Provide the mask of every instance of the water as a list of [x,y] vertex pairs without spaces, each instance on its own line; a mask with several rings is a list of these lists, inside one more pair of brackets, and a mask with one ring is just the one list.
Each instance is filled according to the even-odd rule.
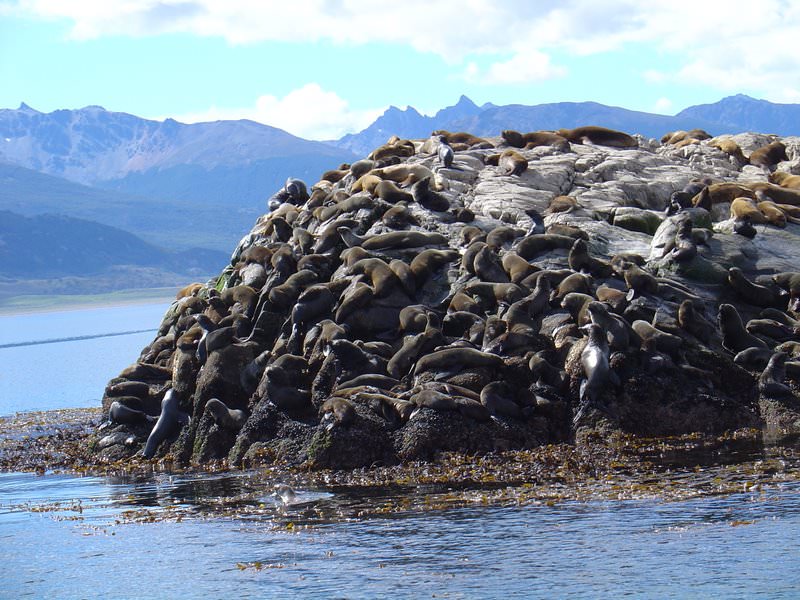
[[[0,417],[19,411],[53,410],[62,408],[98,406],[107,381],[137,359],[140,350],[152,340],[169,302],[164,301],[145,304],[9,316],[0,316],[0,347],[0,365]],[[148,331],[133,334],[49,343],[31,343],[56,339],[104,335],[143,329]],[[10,347],[11,344],[31,344]]]
[[[0,473],[0,598],[66,598],[297,597],[451,597],[599,598],[624,596],[654,598],[797,598],[800,590],[800,482],[769,482],[746,493],[705,495],[682,501],[646,500],[566,502],[487,507],[479,504],[444,510],[422,510],[423,501],[382,517],[378,509],[386,503],[402,504],[411,493],[408,488],[323,486],[298,490],[288,506],[271,493],[276,483],[268,473],[154,475],[136,478]],[[0,415],[19,411],[97,405],[107,379],[132,362],[153,334],[146,333],[0,349]],[[163,303],[0,318],[1,344],[155,328],[167,305]],[[416,496],[448,492],[447,487],[416,488]]]
[[[211,478],[211,485],[194,486],[191,478],[162,476],[150,481],[0,474],[0,560],[5,567],[2,597],[122,597],[139,598],[218,597],[230,592],[241,598],[274,597],[278,595],[365,598],[389,596],[479,598],[483,597],[592,598],[626,595],[657,598],[759,597],[796,598],[800,585],[800,572],[795,563],[800,554],[800,486],[788,483],[765,494],[738,494],[667,503],[655,501],[578,502],[509,508],[472,508],[318,524],[306,529],[287,527],[293,508],[281,508],[264,492],[264,509],[260,517],[215,516],[202,508],[226,491],[242,492],[244,475]],[[307,491],[303,504],[324,511],[352,500],[353,490],[334,493]],[[169,508],[178,509],[183,518],[142,523],[130,514],[169,515]],[[30,511],[31,504],[46,512]]]

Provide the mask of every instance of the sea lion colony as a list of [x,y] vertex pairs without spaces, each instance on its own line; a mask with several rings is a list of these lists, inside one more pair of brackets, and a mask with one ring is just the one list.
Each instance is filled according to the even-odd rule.
[[218,279],[181,290],[152,341],[136,362],[109,383],[102,403],[110,418],[98,434],[100,459],[116,460],[139,453],[148,458],[168,454],[182,464],[226,458],[234,465],[282,459],[315,467],[349,468],[433,457],[438,451],[487,452],[571,440],[577,431],[618,429],[647,436],[765,426],[800,428],[797,381],[800,376],[800,272],[795,272],[800,196],[790,172],[800,165],[799,141],[752,134],[714,138],[699,131],[669,133],[661,143],[593,126],[555,132],[504,132],[497,139],[437,130],[428,140],[392,139],[362,160],[329,171],[313,186],[293,178],[267,202],[270,210],[241,241]]

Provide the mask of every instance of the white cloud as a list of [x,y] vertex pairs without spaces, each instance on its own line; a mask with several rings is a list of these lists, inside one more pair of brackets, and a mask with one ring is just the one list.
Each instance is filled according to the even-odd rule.
[[257,98],[253,106],[240,108],[221,108],[213,107],[203,112],[173,116],[176,120],[186,123],[204,122],[217,120],[248,119],[283,129],[295,135],[308,139],[324,140],[337,139],[345,134],[359,131],[370,125],[387,107],[369,110],[352,110],[347,101],[338,96],[335,92],[326,91],[315,83],[310,83],[279,98],[273,95],[263,95]]
[[665,97],[660,97],[656,102],[654,106],[654,111],[657,113],[668,113],[672,108],[673,104],[671,100]]
[[497,84],[512,84],[537,82],[564,76],[567,70],[563,67],[551,65],[549,56],[533,48],[532,48],[515,53],[509,60],[492,63],[484,73],[473,61],[468,64],[463,75],[468,82],[490,85]]
[[[734,90],[751,89],[772,100],[795,99],[800,92],[800,59],[793,51],[800,26],[800,3],[788,0],[653,0],[644,3],[637,0],[563,0],[557,4],[544,0],[407,0],[386,2],[371,0],[179,0],[12,0],[1,5],[29,15],[71,21],[74,38],[93,38],[111,35],[143,36],[171,32],[220,37],[235,44],[269,41],[307,42],[323,39],[344,44],[389,43],[409,46],[417,50],[436,54],[459,69],[465,79],[504,83],[540,80],[563,75],[563,67],[552,63],[552,56],[587,56],[638,44],[653,47],[677,66],[670,71],[651,69],[644,76],[647,82],[672,81]],[[495,60],[484,72],[477,67],[477,56]]]

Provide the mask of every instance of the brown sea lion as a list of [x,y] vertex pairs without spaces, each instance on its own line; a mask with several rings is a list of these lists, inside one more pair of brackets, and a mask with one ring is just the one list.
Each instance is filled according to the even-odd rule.
[[779,162],[789,160],[786,151],[786,147],[781,141],[775,141],[752,152],[749,158],[750,164],[760,166],[764,169],[771,172]]
[[746,331],[739,314],[735,307],[729,304],[721,304],[719,308],[718,317],[718,323],[722,337],[722,344],[725,349],[734,354],[751,347],[766,347],[766,343]]
[[769,175],[769,182],[790,189],[800,190],[800,176],[783,171],[775,171]]
[[740,298],[749,304],[761,307],[769,307],[775,305],[776,301],[776,297],[774,292],[771,288],[751,282],[746,278],[741,270],[737,267],[731,267],[728,271],[728,282]]
[[528,169],[528,161],[522,154],[510,149],[501,153],[498,159],[498,166],[503,175],[519,175]]
[[572,129],[559,129],[556,133],[573,143],[582,144],[587,142],[592,144],[620,148],[634,148],[638,147],[638,142],[632,137],[625,133],[601,127],[593,126],[585,126]]

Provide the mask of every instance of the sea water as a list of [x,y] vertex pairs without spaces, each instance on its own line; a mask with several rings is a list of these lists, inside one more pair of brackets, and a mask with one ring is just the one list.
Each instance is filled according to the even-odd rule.
[[[188,597],[285,598],[303,597],[596,598],[628,596],[639,598],[800,598],[800,484],[791,482],[738,494],[709,495],[681,501],[641,500],[544,503],[510,507],[472,507],[432,511],[413,510],[388,516],[307,519],[307,514],[342,515],[340,507],[382,502],[407,492],[387,487],[371,498],[361,488],[300,489],[292,506],[271,495],[271,487],[245,473],[166,475],[132,478],[2,473],[0,481],[0,598],[184,598]],[[0,317],[1,345],[18,344],[0,349],[0,413],[98,405],[106,381],[136,359],[142,347],[150,341],[168,303]],[[87,335],[99,336],[76,341],[28,343]],[[251,504],[239,515],[231,497]],[[99,337],[134,330],[149,330],[141,333]],[[233,506],[223,511],[213,510],[218,505]]]

